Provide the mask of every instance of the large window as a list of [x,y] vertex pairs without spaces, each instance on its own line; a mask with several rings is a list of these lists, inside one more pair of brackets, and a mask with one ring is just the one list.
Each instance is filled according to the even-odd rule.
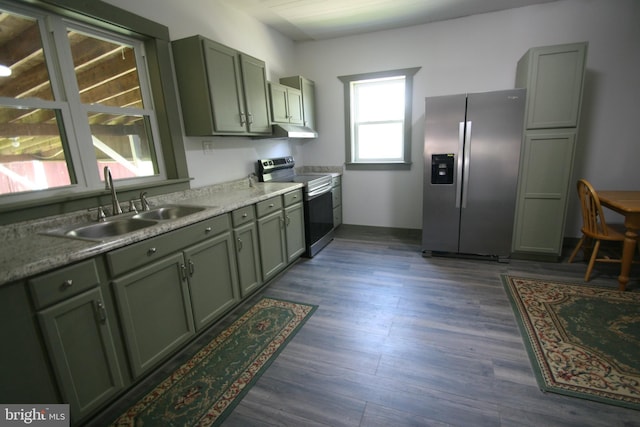
[[420,68],[398,70],[338,77],[344,83],[345,101],[345,129],[347,168],[372,169],[408,169],[411,163],[411,116],[412,94],[412,77]]
[[168,180],[151,90],[145,45],[142,39],[133,38],[47,12],[0,1],[0,203],[39,199],[64,194],[104,190],[103,167],[109,166],[115,179],[121,180],[121,184],[146,184]]

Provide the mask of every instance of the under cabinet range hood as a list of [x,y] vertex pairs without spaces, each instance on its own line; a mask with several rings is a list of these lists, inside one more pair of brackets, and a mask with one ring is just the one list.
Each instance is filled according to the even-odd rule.
[[297,125],[284,123],[272,123],[272,132],[271,138],[317,138],[318,135],[317,132],[310,128],[301,125]]

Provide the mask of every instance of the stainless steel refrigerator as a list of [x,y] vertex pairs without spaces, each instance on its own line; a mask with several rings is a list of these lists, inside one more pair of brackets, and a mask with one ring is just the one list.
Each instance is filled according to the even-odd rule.
[[425,115],[423,221],[422,245],[423,255],[428,256],[435,252],[492,256],[504,261],[510,256],[524,115],[526,89],[514,89],[510,90],[434,97],[426,98]]

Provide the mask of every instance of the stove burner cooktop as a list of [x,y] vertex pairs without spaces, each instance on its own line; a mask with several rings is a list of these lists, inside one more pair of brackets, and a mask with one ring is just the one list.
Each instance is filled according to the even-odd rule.
[[331,190],[331,183],[332,179],[330,175],[297,175],[294,168],[296,164],[292,156],[286,156],[288,157],[260,160],[258,162],[258,176],[261,181],[266,182],[295,182],[304,184],[304,190],[307,195],[319,194]]

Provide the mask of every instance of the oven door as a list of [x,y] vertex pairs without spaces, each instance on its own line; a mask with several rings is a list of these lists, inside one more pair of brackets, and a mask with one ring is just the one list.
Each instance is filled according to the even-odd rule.
[[332,197],[331,190],[309,198],[305,202],[305,228],[306,236],[307,256],[312,257],[321,249],[332,240],[332,232],[334,227],[333,220],[333,212]]

